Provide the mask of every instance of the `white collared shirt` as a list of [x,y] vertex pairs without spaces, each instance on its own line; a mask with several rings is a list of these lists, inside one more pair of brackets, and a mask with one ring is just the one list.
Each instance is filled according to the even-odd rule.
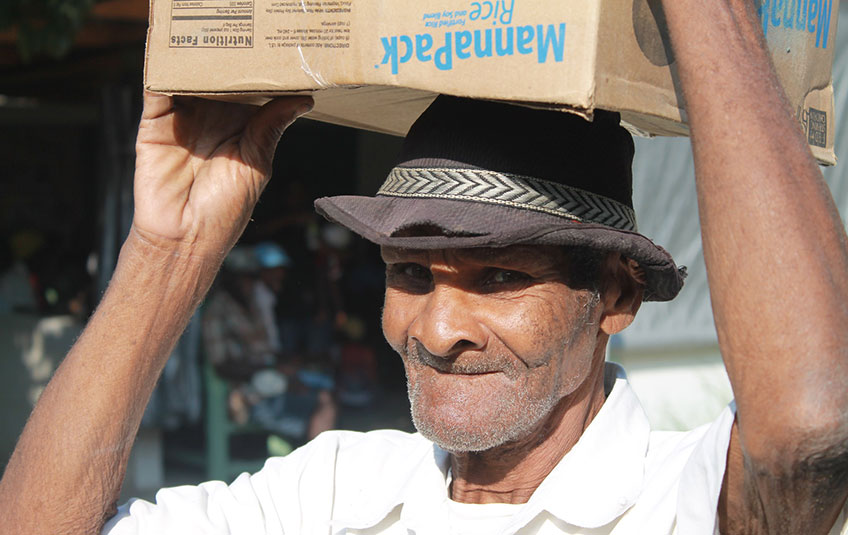
[[[243,474],[228,486],[221,481],[160,490],[154,504],[136,499],[126,503],[103,530],[110,535],[217,534],[249,535],[338,534],[394,535],[467,533],[468,519],[485,513],[487,506],[458,507],[449,500],[447,478],[450,455],[419,435],[387,430],[364,433],[341,431],[327,432],[284,458],[270,458],[262,470],[253,475]],[[650,432],[648,420],[620,367],[609,363],[606,370],[609,395],[604,405],[579,440],[524,505],[489,509],[500,517],[487,523],[502,534],[661,535],[712,535],[717,532],[716,512],[734,414],[731,406],[714,422],[688,432]],[[831,534],[846,533],[835,527]],[[460,514],[462,522],[450,522]],[[844,511],[837,525],[845,522]],[[478,533],[492,533],[492,527]]]

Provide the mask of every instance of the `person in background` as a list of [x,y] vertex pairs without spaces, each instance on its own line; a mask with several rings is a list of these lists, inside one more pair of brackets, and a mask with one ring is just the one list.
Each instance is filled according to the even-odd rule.
[[[336,411],[331,389],[313,386],[304,381],[296,360],[289,355],[283,356],[279,350],[279,340],[269,335],[265,313],[271,314],[270,325],[275,328],[273,317],[273,301],[267,300],[261,286],[276,300],[270,287],[280,287],[284,274],[278,268],[289,261],[283,250],[262,243],[256,247],[238,246],[230,253],[224,263],[219,285],[208,301],[203,320],[203,336],[206,355],[218,375],[230,382],[231,390],[228,400],[230,414],[234,421],[241,424],[252,422],[270,432],[298,442],[310,438],[334,426]],[[270,304],[270,310],[262,310]]]
[[378,384],[377,362],[374,346],[367,341],[367,325],[362,319],[356,316],[348,316],[344,324],[340,329],[342,339],[337,377],[338,385],[337,394],[341,404],[352,407],[365,407],[371,405],[375,400],[377,394]]
[[274,369],[278,360],[255,297],[256,275],[259,267],[252,249],[240,246],[233,249],[224,262],[218,284],[209,298],[203,314],[203,339],[206,358],[219,376],[230,382],[229,409],[232,419],[242,425],[249,421],[252,406],[259,402],[263,395],[281,395],[285,390],[285,380],[281,377],[271,382],[267,374],[262,375],[266,388],[258,390],[251,386],[251,380],[257,372]]
[[277,311],[278,297],[283,289],[289,269],[292,263],[290,257],[282,247],[272,242],[261,242],[253,247],[258,265],[258,279],[254,287],[254,299],[258,309],[269,340],[269,344],[275,352],[280,352],[282,348],[277,318]]

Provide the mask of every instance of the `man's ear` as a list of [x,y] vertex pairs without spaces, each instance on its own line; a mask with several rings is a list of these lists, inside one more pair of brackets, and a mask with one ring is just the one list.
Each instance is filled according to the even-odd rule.
[[605,260],[605,278],[601,294],[603,309],[600,321],[600,330],[607,335],[617,334],[631,324],[642,303],[645,283],[645,277],[644,272],[636,262],[619,254],[612,254]]

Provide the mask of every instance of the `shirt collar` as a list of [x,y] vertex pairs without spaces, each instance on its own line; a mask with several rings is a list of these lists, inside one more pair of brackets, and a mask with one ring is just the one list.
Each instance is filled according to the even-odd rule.
[[605,383],[612,383],[612,388],[604,404],[578,441],[563,458],[533,494],[525,511],[516,518],[516,523],[526,524],[544,509],[567,524],[588,528],[596,528],[614,521],[635,503],[642,489],[645,467],[645,460],[650,438],[650,426],[647,416],[627,380],[623,369],[618,364],[606,363]]
[[[548,476],[511,524],[510,529],[518,530],[546,510],[565,523],[586,528],[595,528],[612,522],[634,504],[641,491],[650,432],[649,422],[621,367],[613,363],[606,363],[605,382],[612,387],[603,406],[578,441]],[[374,466],[360,466],[361,474],[352,473],[338,483],[337,494],[345,501],[335,504],[334,533],[344,528],[363,529],[377,524],[402,503],[401,520],[408,527],[424,524],[431,528],[447,515],[437,513],[447,506],[448,495],[446,477],[449,464],[449,453],[421,438],[419,445],[400,455],[388,455],[389,468],[382,467],[380,475],[367,471]]]
[[353,453],[353,462],[345,462],[339,458],[339,464],[346,467],[345,474],[337,478],[336,496],[338,500],[334,506],[333,533],[338,533],[345,528],[362,529],[372,527],[384,519],[399,505],[403,504],[401,517],[404,524],[416,523],[421,519],[428,519],[428,524],[432,524],[432,518],[437,508],[445,506],[448,499],[446,476],[449,465],[449,454],[417,434],[399,447],[386,449],[377,462],[381,464],[376,472],[374,463],[364,462]]

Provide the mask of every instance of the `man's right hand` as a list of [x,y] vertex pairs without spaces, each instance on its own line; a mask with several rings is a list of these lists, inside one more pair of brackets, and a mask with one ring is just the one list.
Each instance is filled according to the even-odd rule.
[[308,96],[273,100],[261,108],[186,98],[174,98],[147,93],[138,139],[135,185],[135,213],[132,231],[123,247],[110,285],[94,315],[42,394],[24,430],[0,483],[0,532],[36,534],[90,534],[98,532],[114,510],[130,451],[147,401],[176,342],[213,279],[220,262],[239,237],[268,178],[276,145],[285,127],[312,105]]
[[171,97],[147,92],[144,97],[144,110],[138,133],[135,187],[135,212],[133,228],[141,237],[160,247],[174,249],[183,254],[199,255],[221,261],[240,236],[269,177],[275,148],[282,133],[296,118],[311,109],[312,101],[310,97],[292,97],[275,99],[261,108],[188,97]]

